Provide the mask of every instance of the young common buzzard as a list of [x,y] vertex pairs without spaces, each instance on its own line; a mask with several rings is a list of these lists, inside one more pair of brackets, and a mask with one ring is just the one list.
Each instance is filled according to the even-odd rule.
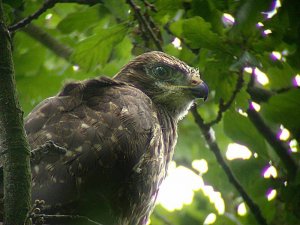
[[200,79],[199,72],[176,58],[161,52],[154,51],[140,55],[124,66],[121,70],[113,79],[101,77],[74,83],[67,84],[59,94],[43,101],[27,116],[25,126],[31,148],[34,149],[50,141],[68,150],[64,154],[49,156],[32,163],[32,199],[42,199],[46,201],[49,213],[56,213],[86,216],[105,225],[128,225],[145,224],[154,206],[159,187],[166,175],[168,164],[172,157],[177,138],[177,123],[187,113],[195,98],[206,98],[208,94],[208,89],[204,82]]

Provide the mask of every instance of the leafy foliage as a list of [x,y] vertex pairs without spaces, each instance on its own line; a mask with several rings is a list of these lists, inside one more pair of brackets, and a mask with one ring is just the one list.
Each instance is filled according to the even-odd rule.
[[[296,179],[289,179],[281,159],[248,117],[241,115],[241,111],[245,112],[254,98],[261,105],[260,115],[274,134],[278,133],[281,124],[290,131],[290,137],[282,141],[287,147],[292,139],[300,142],[300,92],[294,80],[299,70],[299,44],[300,36],[299,31],[300,23],[298,19],[300,10],[299,1],[283,1],[280,8],[275,7],[275,1],[263,1],[245,0],[241,1],[201,0],[181,0],[133,1],[138,5],[138,9],[133,8],[124,1],[112,1],[104,0],[90,6],[84,4],[66,3],[57,4],[54,8],[48,10],[37,19],[33,23],[73,50],[70,63],[60,58],[38,41],[30,37],[30,33],[19,31],[14,34],[14,59],[19,97],[26,115],[40,100],[57,93],[62,84],[71,79],[84,79],[100,75],[112,76],[135,55],[156,48],[149,31],[153,32],[164,51],[185,61],[189,64],[199,68],[203,79],[208,83],[211,93],[207,102],[199,107],[198,111],[206,122],[214,121],[220,109],[220,100],[226,103],[231,99],[236,87],[238,73],[242,73],[243,81],[242,87],[227,111],[223,113],[220,121],[213,125],[216,141],[225,157],[228,144],[234,142],[247,146],[253,154],[249,160],[236,159],[227,163],[250,196],[258,204],[269,224],[300,224],[299,208],[300,202],[299,173]],[[208,163],[208,172],[202,175],[205,182],[220,192],[225,202],[225,213],[217,216],[216,224],[253,224],[257,223],[249,209],[247,214],[243,216],[238,215],[236,208],[242,201],[239,192],[233,188],[206,143],[194,121],[190,114],[180,125],[177,149],[174,158],[177,163],[190,167],[194,159],[205,159]],[[184,207],[179,211],[169,212],[159,205],[151,218],[152,224],[201,224],[209,213],[218,213],[205,195],[198,190],[192,204]],[[43,1],[25,0],[4,1],[9,21],[18,21],[13,13],[15,8],[24,17],[39,9]],[[271,179],[264,179],[261,174],[270,164],[277,168],[278,176]],[[263,84],[259,82],[257,69],[266,73],[269,83]],[[276,189],[278,198],[269,202],[265,194],[271,189]],[[285,152],[288,156],[299,162],[299,147],[296,143],[297,152]],[[261,90],[271,96],[268,100],[260,97]],[[178,47],[172,44],[176,36],[181,41]],[[250,73],[244,72],[244,67],[257,68]],[[139,11],[148,24],[144,24],[136,12]],[[235,23],[223,13],[232,15],[235,19]],[[274,58],[274,52],[281,53],[279,58]],[[278,11],[271,17],[268,11]],[[251,88],[256,90],[250,93]]]

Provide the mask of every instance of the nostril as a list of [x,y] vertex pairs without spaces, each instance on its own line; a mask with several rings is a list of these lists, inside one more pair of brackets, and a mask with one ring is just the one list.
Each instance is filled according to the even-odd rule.
[[200,82],[196,80],[192,80],[191,84],[192,82],[192,85],[198,85]]

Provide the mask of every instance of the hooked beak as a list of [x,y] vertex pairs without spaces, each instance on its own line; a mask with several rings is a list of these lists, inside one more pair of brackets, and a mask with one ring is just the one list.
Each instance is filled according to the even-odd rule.
[[193,96],[197,98],[203,98],[205,102],[205,100],[206,100],[208,96],[209,90],[208,86],[203,82],[198,85],[190,88],[189,88],[191,91]]

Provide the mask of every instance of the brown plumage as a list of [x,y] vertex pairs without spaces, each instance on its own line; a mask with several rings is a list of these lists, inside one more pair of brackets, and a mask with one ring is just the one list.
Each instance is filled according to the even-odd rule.
[[32,150],[50,140],[56,144],[67,149],[67,153],[52,157],[45,158],[32,165],[33,182],[32,187],[33,199],[43,199],[50,208],[47,212],[52,213],[75,214],[89,217],[106,225],[112,224],[125,225],[146,224],[149,216],[154,207],[157,194],[160,185],[166,175],[168,164],[172,158],[177,136],[177,123],[186,113],[195,98],[206,98],[208,93],[207,87],[200,79],[198,71],[188,66],[182,61],[161,52],[151,52],[141,55],[130,62],[112,79],[102,77],[81,82],[67,84],[59,94],[40,103],[27,117],[25,127]]

